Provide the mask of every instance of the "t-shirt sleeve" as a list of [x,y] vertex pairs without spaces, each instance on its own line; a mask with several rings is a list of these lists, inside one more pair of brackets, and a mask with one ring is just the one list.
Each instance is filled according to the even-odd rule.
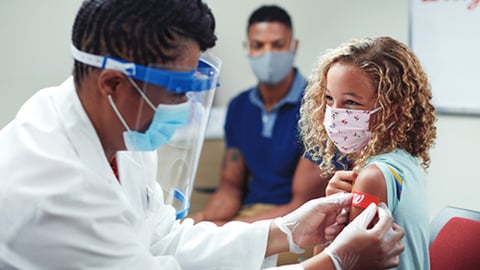
[[393,167],[383,162],[373,162],[373,164],[377,165],[381,170],[385,180],[387,189],[387,198],[389,209],[393,212],[396,208],[401,196],[402,178],[402,173]]
[[233,99],[229,104],[228,107],[224,126],[225,142],[227,148],[236,147],[238,146],[237,140],[235,139],[235,135],[236,135],[234,131],[235,119],[234,113],[235,109],[235,103]]

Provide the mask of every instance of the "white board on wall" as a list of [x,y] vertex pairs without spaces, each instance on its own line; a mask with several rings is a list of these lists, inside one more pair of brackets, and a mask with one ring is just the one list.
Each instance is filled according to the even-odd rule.
[[412,49],[417,55],[429,77],[433,94],[433,101],[439,113],[480,115],[480,5],[479,0],[411,0],[410,45]]

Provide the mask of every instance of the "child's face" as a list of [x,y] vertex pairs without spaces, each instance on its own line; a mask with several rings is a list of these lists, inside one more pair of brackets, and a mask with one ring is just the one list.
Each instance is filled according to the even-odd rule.
[[376,100],[377,96],[375,88],[372,82],[364,72],[352,65],[343,63],[335,63],[329,70],[327,74],[326,104],[333,108],[337,108],[363,110],[372,110],[376,108]]

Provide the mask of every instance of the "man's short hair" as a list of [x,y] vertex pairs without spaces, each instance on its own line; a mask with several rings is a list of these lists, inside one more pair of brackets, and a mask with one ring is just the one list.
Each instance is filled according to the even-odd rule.
[[252,24],[263,22],[278,22],[283,24],[292,29],[291,19],[288,13],[282,8],[276,5],[264,5],[254,10],[250,17],[248,21],[247,32]]

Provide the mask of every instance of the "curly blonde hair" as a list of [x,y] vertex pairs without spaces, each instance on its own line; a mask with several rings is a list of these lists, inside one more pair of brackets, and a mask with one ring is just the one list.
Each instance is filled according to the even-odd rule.
[[[413,156],[421,159],[423,168],[427,170],[430,164],[429,150],[436,140],[436,117],[434,107],[431,102],[432,96],[431,89],[427,76],[415,54],[405,45],[390,37],[376,37],[349,41],[320,56],[308,79],[308,85],[305,91],[300,112],[299,126],[305,149],[312,159],[320,163],[319,167],[328,174],[334,172],[335,168],[334,161],[339,162],[345,168],[349,165],[363,167],[368,158],[382,153],[386,153],[398,148],[405,150]],[[340,154],[326,133],[323,123],[326,106],[326,83],[327,73],[332,66],[339,62],[355,66],[368,76],[376,89],[377,102],[381,108],[375,115],[376,123],[371,129],[371,137],[368,144],[359,153],[345,154]],[[346,165],[345,158],[354,163]]]

